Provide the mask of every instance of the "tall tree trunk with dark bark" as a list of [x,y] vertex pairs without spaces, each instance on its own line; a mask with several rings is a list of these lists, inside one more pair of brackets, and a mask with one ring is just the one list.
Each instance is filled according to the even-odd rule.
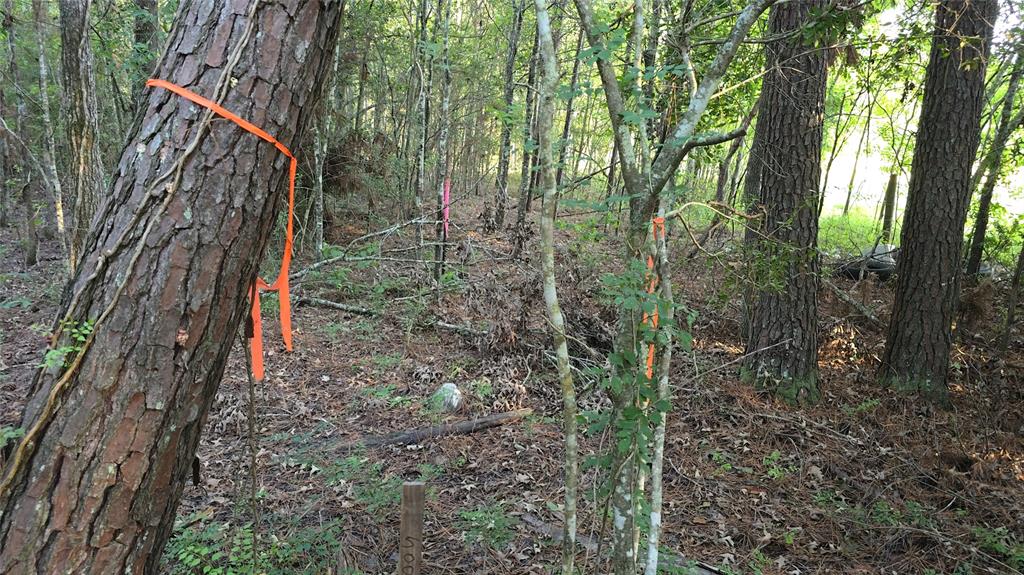
[[988,151],[978,171],[986,170],[987,176],[979,196],[979,206],[972,232],[966,267],[965,275],[970,278],[978,274],[983,254],[994,189],[999,177],[1004,153],[1008,140],[1024,118],[1024,111],[1013,114],[1014,102],[1024,70],[1024,54],[1018,52],[1004,99],[999,124]]
[[[0,573],[156,573],[198,442],[240,323],[250,308],[247,298],[288,187],[288,161],[269,144],[167,90],[147,89],[145,115],[140,115],[125,144],[110,190],[103,201],[77,271],[68,287],[52,340],[52,349],[74,346],[63,358],[36,373],[22,421],[26,432],[3,469],[0,484]],[[337,31],[340,2],[329,0],[280,0],[274,3],[240,3],[223,0],[194,0],[182,5],[157,75],[208,98],[262,128],[293,150],[312,115]],[[90,335],[76,343],[67,333],[74,328]]]
[[[510,160],[512,123],[508,117],[502,117],[498,163],[495,185],[495,194],[494,203],[484,224],[486,230],[490,232],[498,231],[504,223],[505,205],[508,200],[508,176]],[[504,113],[508,114],[511,110],[514,100],[514,92],[515,84],[514,79],[516,58],[526,4],[525,0],[512,0],[512,21],[510,26],[504,73],[503,97]]]
[[[822,51],[809,51],[798,36],[769,43],[767,50],[767,71],[762,88],[757,135],[763,134],[759,199],[765,214],[760,230],[755,257],[765,263],[758,268],[769,270],[759,279],[746,347],[747,358],[743,366],[745,376],[757,384],[790,401],[816,401],[819,396],[817,385],[817,219],[824,101],[827,70],[826,57]],[[769,25],[772,34],[788,34],[800,29],[825,2],[821,0],[779,4],[772,8]]]
[[72,227],[70,237],[69,259],[73,270],[77,261],[99,199],[105,188],[105,174],[99,146],[99,120],[93,59],[89,30],[89,11],[92,0],[60,0],[60,17],[62,44],[63,85],[69,148],[71,159],[69,174],[69,183],[73,193]]
[[918,128],[906,209],[903,220],[893,310],[879,376],[883,384],[909,391],[919,391],[942,404],[948,403],[947,375],[952,337],[951,333],[959,292],[963,230],[970,198],[971,170],[979,142],[980,120],[983,104],[985,71],[997,8],[997,0],[944,0],[937,5],[930,58],[926,74],[924,101]]

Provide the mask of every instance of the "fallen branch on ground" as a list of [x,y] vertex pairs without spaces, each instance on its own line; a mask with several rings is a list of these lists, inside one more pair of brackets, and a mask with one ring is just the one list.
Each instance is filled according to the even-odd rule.
[[882,321],[875,316],[873,312],[865,306],[857,301],[844,291],[826,278],[822,277],[822,282],[833,291],[840,300],[854,308],[859,313],[877,327],[882,328],[886,327]]
[[314,297],[302,297],[297,300],[296,305],[307,305],[330,308],[359,315],[367,315],[372,316],[379,315],[380,312],[372,309],[359,307]]
[[454,435],[462,435],[515,422],[533,414],[533,409],[526,408],[513,411],[494,414],[479,418],[451,424],[444,424],[418,429],[402,431],[382,436],[375,436],[367,437],[352,443],[335,445],[335,449],[347,451],[362,448],[372,448],[390,445],[402,445],[419,443],[431,439]]

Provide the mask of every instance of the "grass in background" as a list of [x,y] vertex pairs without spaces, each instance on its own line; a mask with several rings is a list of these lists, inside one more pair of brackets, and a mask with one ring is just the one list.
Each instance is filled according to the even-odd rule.
[[[873,247],[877,241],[883,243],[879,239],[881,232],[881,223],[872,216],[859,209],[853,208],[846,217],[838,214],[821,217],[819,224],[819,247],[824,253],[834,256],[841,256],[860,255],[861,251]],[[894,226],[893,238],[898,241],[892,241],[887,243],[898,243],[901,222],[897,221]]]

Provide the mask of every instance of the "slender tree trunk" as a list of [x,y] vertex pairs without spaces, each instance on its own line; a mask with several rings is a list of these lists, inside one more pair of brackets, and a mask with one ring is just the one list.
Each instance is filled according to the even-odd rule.
[[[418,49],[419,53],[418,67],[419,71],[419,90],[417,102],[417,115],[419,136],[416,160],[415,193],[414,199],[415,205],[415,217],[422,220],[424,213],[423,201],[426,195],[426,189],[427,183],[426,172],[427,138],[430,122],[430,105],[432,57],[428,53],[427,39],[428,17],[428,11],[427,0],[421,0],[420,11],[418,15],[419,37]],[[423,222],[418,220],[415,227],[415,239],[417,251],[417,259],[421,256],[420,252],[423,246]]]
[[[818,210],[819,217],[821,216],[823,209],[824,202],[827,191],[831,170],[839,152],[845,143],[845,139],[841,138],[849,126],[850,121],[845,124],[842,122],[846,99],[845,91],[840,101],[838,113],[833,134],[832,143],[829,154],[822,177],[822,187]],[[853,105],[856,106],[856,99]],[[848,115],[852,118],[853,114]]]
[[70,257],[68,237],[65,225],[62,188],[56,165],[56,148],[53,125],[51,118],[49,95],[49,69],[46,48],[46,27],[50,24],[46,2],[42,0],[32,0],[38,53],[39,73],[39,102],[42,114],[44,137],[43,161],[46,172],[46,183],[51,195],[55,211],[55,218],[58,236],[60,238],[64,253],[68,258],[71,266],[75,265]]
[[1015,316],[1022,280],[1022,274],[1024,274],[1024,247],[1020,251],[1010,286],[1007,301],[1007,306],[1006,317],[1002,332],[997,343],[997,348],[1004,354],[1008,348],[1011,332],[1016,321]]
[[539,46],[541,75],[538,85],[539,99],[537,122],[539,169],[544,200],[543,211],[540,219],[543,292],[555,347],[557,370],[562,392],[563,402],[565,501],[563,512],[564,521],[561,575],[575,575],[576,521],[578,478],[577,408],[574,382],[570,368],[564,321],[557,294],[554,251],[554,226],[557,198],[557,177],[554,162],[553,121],[558,70],[546,0],[536,0],[537,42]]
[[564,120],[560,145],[556,178],[556,184],[558,188],[561,188],[563,176],[565,171],[565,162],[570,146],[571,126],[574,115],[574,106],[579,77],[580,57],[584,39],[582,29],[579,33],[573,59],[573,65],[569,88],[570,92],[566,105],[566,112]]
[[89,30],[89,12],[92,0],[60,0],[60,16],[62,43],[62,58],[66,119],[71,162],[69,173],[70,186],[73,191],[73,213],[69,255],[72,270],[74,270],[100,197],[106,187],[104,167],[99,144],[99,118],[93,60]]
[[889,177],[884,196],[882,211],[882,230],[881,234],[883,243],[891,243],[893,236],[894,217],[896,202],[896,196],[898,180],[898,171],[894,168]]
[[[809,52],[799,38],[788,38],[769,44],[759,112],[759,131],[764,133],[763,150],[766,166],[761,175],[760,200],[766,215],[757,244],[757,256],[767,263],[768,277],[760,278],[746,348],[748,356],[743,365],[745,378],[791,402],[816,401],[820,397],[817,385],[817,238],[818,226],[817,209],[820,186],[820,162],[827,67],[825,54],[820,51]],[[803,2],[779,4],[772,8],[768,26],[772,34],[786,34],[801,29],[816,10],[824,6],[824,0],[808,0]]]
[[[4,0],[4,18],[3,23],[7,38],[9,80],[14,89],[13,111],[6,108],[0,110],[4,116],[13,116],[15,134],[22,134],[25,121],[25,107],[23,103],[19,77],[20,70],[17,65],[16,50],[15,8],[13,0]],[[22,227],[22,236],[23,262],[28,267],[36,265],[38,258],[38,234],[35,221],[35,213],[31,191],[31,177],[28,182],[22,184],[21,191],[17,196],[24,219]],[[5,131],[5,144],[6,164],[10,172],[7,176],[13,182],[26,175],[25,163],[26,157],[25,150],[16,149],[10,135]],[[5,179],[0,185],[7,188]]]
[[[354,124],[354,130],[357,135],[362,133],[365,101],[365,90],[368,79],[368,67],[365,53],[364,51],[360,64]],[[368,45],[367,49],[371,48]]]
[[[485,230],[492,233],[500,229],[504,223],[505,207],[508,200],[508,176],[510,160],[512,123],[509,117],[514,101],[514,74],[520,36],[526,4],[525,0],[512,0],[512,20],[509,34],[504,73],[503,96],[504,114],[501,120],[501,131],[498,164],[495,185],[495,195],[494,204],[484,224]],[[527,90],[527,100],[532,102],[532,94]],[[531,70],[534,66],[531,55]]]
[[[1024,69],[1024,54],[1019,53],[1016,58],[1004,99],[999,124],[989,149],[982,163],[987,169],[987,175],[979,197],[979,206],[972,232],[966,267],[966,277],[971,278],[978,274],[983,255],[984,246],[994,189],[999,177],[1004,153],[1008,140],[1024,118],[1024,110],[1016,115],[1012,115],[1014,102]],[[979,166],[979,173],[983,170]]]
[[960,266],[964,224],[970,199],[971,170],[979,140],[979,121],[983,106],[985,71],[997,8],[997,0],[945,0],[937,4],[935,26],[925,84],[924,103],[919,123],[910,180],[906,211],[903,219],[894,303],[886,346],[879,375],[881,382],[903,390],[917,390],[941,404],[948,404],[947,380],[952,336],[951,331],[959,294]]
[[[517,215],[514,251],[514,256],[518,257],[525,243],[526,225],[526,219],[529,212],[531,200],[530,192],[532,175],[533,155],[530,150],[534,143],[535,101],[535,94],[537,83],[538,49],[536,37],[533,44],[528,72],[525,118],[523,134],[522,159],[520,171],[519,194],[517,205]],[[500,225],[503,220],[503,216],[497,220]]]
[[874,100],[869,90],[868,92],[868,105],[866,113],[866,123],[861,135],[855,155],[854,162],[842,213],[844,217],[848,215],[856,182],[856,177],[860,160],[861,158],[865,143],[870,132],[871,121],[873,112]]
[[324,243],[324,218],[325,214],[324,197],[324,177],[327,148],[327,139],[324,126],[326,122],[324,117],[330,114],[330,112],[323,112],[314,129],[314,173],[313,206],[312,239],[314,256],[317,261],[323,257]]
[[447,228],[444,222],[446,188],[450,190],[450,180],[449,135],[451,120],[450,116],[451,82],[449,55],[449,24],[451,0],[438,0],[438,16],[441,20],[442,33],[442,52],[441,57],[442,79],[442,98],[439,122],[440,126],[438,142],[438,152],[436,185],[437,189],[436,222],[435,226],[434,279],[439,283],[444,270],[444,263],[446,254]]
[[[145,115],[140,115],[124,147],[109,195],[103,202],[79,266],[68,287],[52,340],[52,347],[75,346],[60,365],[42,367],[35,377],[22,421],[26,434],[14,449],[0,480],[0,573],[158,573],[161,551],[172,531],[176,509],[238,327],[251,305],[246,301],[288,184],[288,161],[281,161],[273,147],[227,121],[211,122],[211,114],[165,89],[148,89]],[[236,2],[196,0],[182,5],[158,74],[173,81],[193,80],[189,88],[262,127],[293,150],[311,117],[338,27],[339,1],[288,0],[250,5],[248,14],[238,14]],[[67,333],[73,328],[90,334],[77,342]],[[179,76],[191,66],[198,71],[194,77]]]

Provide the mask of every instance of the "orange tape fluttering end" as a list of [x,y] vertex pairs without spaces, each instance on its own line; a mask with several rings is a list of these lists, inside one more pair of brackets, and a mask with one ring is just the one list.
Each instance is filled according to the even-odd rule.
[[[658,284],[658,277],[655,271],[655,264],[653,256],[649,255],[647,259],[647,267],[650,275],[650,279],[647,290],[647,294],[653,294]],[[653,342],[648,345],[648,350],[646,362],[646,376],[648,380],[653,379],[653,369],[655,358],[655,345]],[[663,238],[665,232],[665,221],[663,217],[654,217],[652,220],[652,232],[655,243],[659,240],[659,232]],[[658,327],[658,320],[659,318],[657,306],[651,315],[644,311],[643,318],[644,325],[650,323],[651,327],[655,329]]]
[[220,105],[185,88],[161,79],[148,79],[146,86],[166,89],[231,121],[246,131],[273,145],[290,160],[289,171],[288,214],[286,229],[285,246],[279,274],[271,285],[258,276],[249,293],[252,303],[251,310],[252,332],[250,343],[253,376],[257,380],[262,380],[264,376],[263,353],[260,295],[260,291],[277,291],[279,296],[282,338],[288,351],[292,351],[292,341],[288,276],[290,263],[292,259],[294,198],[297,169],[297,160],[290,150],[267,132],[226,109]]

